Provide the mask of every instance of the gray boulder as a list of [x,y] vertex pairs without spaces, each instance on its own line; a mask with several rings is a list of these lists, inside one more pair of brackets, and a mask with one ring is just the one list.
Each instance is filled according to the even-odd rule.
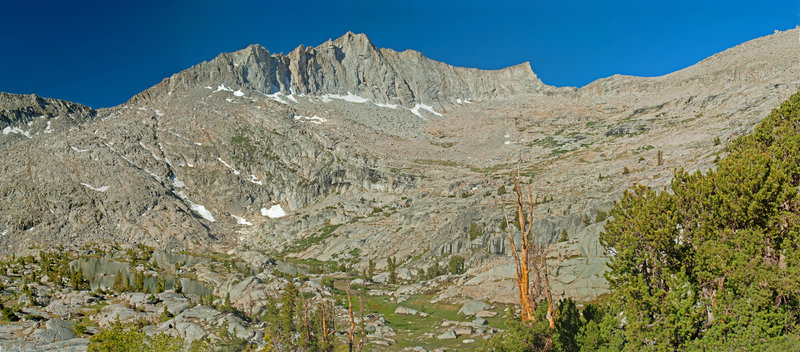
[[450,339],[456,339],[457,337],[455,330],[449,330],[437,336],[437,339],[441,340]]
[[459,314],[468,315],[476,315],[478,312],[489,309],[491,306],[484,302],[476,300],[471,300],[473,301],[468,302],[461,307],[458,312]]
[[184,311],[190,307],[190,301],[183,295],[172,292],[165,292],[158,295],[158,299],[162,301],[167,310],[171,315],[176,316]]
[[74,339],[76,337],[72,330],[72,322],[59,319],[51,319],[46,322],[45,327],[46,328],[35,331],[31,336],[40,341],[49,343],[57,341],[61,341]]

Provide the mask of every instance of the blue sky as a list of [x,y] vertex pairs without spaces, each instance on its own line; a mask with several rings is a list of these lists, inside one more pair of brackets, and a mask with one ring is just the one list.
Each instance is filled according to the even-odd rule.
[[52,1],[0,0],[0,92],[29,93],[75,101],[97,108],[117,105],[170,75],[223,52],[237,50],[256,42],[272,52],[289,52],[299,44],[315,45],[350,31],[366,33],[377,46],[399,50],[414,49],[431,58],[459,66],[496,69],[528,61],[544,83],[559,86],[580,86],[615,73],[648,76],[662,75],[691,65],[706,57],[747,40],[791,28],[800,23],[800,0],[790,1],[669,1],[649,0],[610,1],[584,0],[520,1],[390,1],[250,1],[246,0],[120,1]]

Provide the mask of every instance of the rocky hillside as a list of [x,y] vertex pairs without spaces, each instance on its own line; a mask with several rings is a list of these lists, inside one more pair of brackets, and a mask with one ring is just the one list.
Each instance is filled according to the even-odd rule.
[[0,180],[0,247],[6,252],[31,250],[55,244],[143,244],[168,249],[207,249],[231,254],[249,248],[282,258],[342,264],[361,270],[372,259],[380,272],[390,255],[398,260],[400,281],[420,281],[419,273],[438,263],[443,267],[454,254],[466,258],[467,273],[439,293],[442,297],[463,296],[513,302],[514,288],[502,210],[511,200],[508,172],[522,159],[521,175],[537,196],[535,233],[549,244],[557,294],[587,300],[604,291],[605,252],[597,241],[608,207],[634,182],[654,187],[666,187],[674,168],[703,170],[712,167],[728,139],[748,132],[766,113],[800,86],[799,31],[790,30],[744,43],[683,70],[660,77],[612,76],[579,88],[547,86],[524,64],[496,71],[459,68],[427,59],[417,52],[377,49],[365,36],[350,33],[315,47],[299,47],[287,55],[273,54],[256,45],[202,63],[170,77],[119,106],[98,111],[56,100],[6,94],[0,96],[0,141],[3,176]]

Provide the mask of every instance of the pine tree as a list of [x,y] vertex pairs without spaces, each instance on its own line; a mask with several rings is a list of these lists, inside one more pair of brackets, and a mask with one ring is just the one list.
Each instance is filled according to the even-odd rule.
[[181,279],[180,277],[176,277],[175,280],[174,289],[175,293],[182,293],[182,286]]
[[389,274],[388,284],[395,284],[397,283],[396,268],[396,259],[393,257],[388,257],[387,260],[387,270]]

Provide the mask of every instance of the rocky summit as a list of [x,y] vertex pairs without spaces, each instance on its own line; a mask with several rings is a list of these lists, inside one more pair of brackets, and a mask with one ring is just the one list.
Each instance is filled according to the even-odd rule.
[[[396,266],[398,290],[390,293],[398,306],[406,296],[425,293],[432,302],[477,302],[469,324],[454,322],[435,334],[441,341],[494,330],[483,326],[497,304],[518,303],[505,216],[513,213],[512,171],[532,189],[535,199],[533,233],[536,240],[547,245],[554,296],[589,301],[609,289],[604,277],[608,255],[598,240],[610,208],[634,183],[660,189],[668,187],[674,170],[708,170],[725,153],[726,142],[749,132],[769,111],[800,88],[800,31],[792,29],[743,43],[677,72],[657,77],[610,76],[579,88],[550,86],[540,81],[528,63],[493,71],[456,67],[427,58],[418,52],[377,48],[365,35],[349,33],[314,47],[299,46],[288,54],[271,53],[259,45],[224,54],[175,74],[118,106],[94,110],[79,104],[47,98],[0,93],[0,251],[6,255],[26,255],[57,247],[82,253],[110,253],[142,245],[174,253],[218,253],[263,273],[242,281],[228,279],[207,268],[193,274],[219,297],[229,294],[242,307],[264,306],[243,293],[285,288],[269,286],[273,271],[312,274],[309,267],[327,265],[369,275],[360,282],[387,283],[387,267]],[[243,322],[214,311],[183,307],[184,295],[152,298],[124,297],[128,305],[143,305],[139,310],[118,303],[103,307],[96,317],[105,323],[114,317],[158,315],[164,307],[183,319],[159,330],[180,329],[182,338],[207,336],[202,319],[228,319],[234,332],[254,341],[264,337]],[[374,343],[396,339],[381,317],[373,317]],[[446,268],[456,256],[464,259],[463,269],[430,278],[430,267]],[[72,334],[62,321],[49,320],[41,333]],[[74,299],[91,301],[95,298],[60,293],[52,300],[68,307]],[[430,314],[399,305],[395,314]],[[326,290],[317,282],[312,292]]]

